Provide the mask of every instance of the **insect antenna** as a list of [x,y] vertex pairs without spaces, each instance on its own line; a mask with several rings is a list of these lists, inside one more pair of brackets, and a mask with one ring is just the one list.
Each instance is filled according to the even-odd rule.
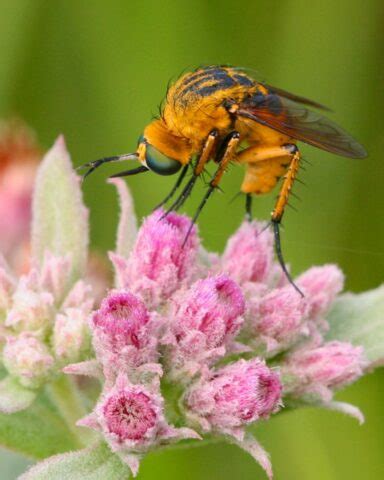
[[280,223],[273,220],[271,221],[273,228],[274,236],[275,250],[279,263],[285,275],[289,282],[298,293],[304,298],[304,294],[294,282],[287,268],[282,254],[280,234]]
[[76,170],[79,170],[88,168],[88,170],[82,177],[82,182],[95,170],[105,163],[114,162],[137,159],[137,153],[130,153],[128,154],[119,155],[115,156],[107,157],[86,163],[76,168]]
[[121,177],[130,176],[145,172],[149,171],[149,169],[147,167],[143,166],[136,167],[138,168],[123,171],[110,176],[109,178],[116,178]]

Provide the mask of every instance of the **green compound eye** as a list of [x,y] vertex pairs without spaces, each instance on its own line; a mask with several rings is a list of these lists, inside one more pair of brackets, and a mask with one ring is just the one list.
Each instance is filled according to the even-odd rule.
[[170,175],[174,174],[179,171],[182,165],[179,161],[172,159],[166,156],[149,144],[147,144],[146,149],[146,163],[148,168],[154,172],[160,175]]

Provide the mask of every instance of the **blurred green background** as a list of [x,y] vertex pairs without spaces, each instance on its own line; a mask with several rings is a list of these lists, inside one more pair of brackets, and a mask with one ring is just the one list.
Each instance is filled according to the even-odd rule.
[[[344,159],[303,145],[304,154],[312,163],[301,176],[307,187],[296,185],[295,190],[302,200],[293,202],[299,213],[287,209],[283,238],[284,252],[295,274],[313,264],[337,262],[347,274],[347,288],[356,291],[373,288],[383,281],[384,253],[383,193],[384,167],[382,152],[384,145],[384,4],[382,0],[246,0],[142,1],[30,0],[0,0],[0,117],[20,116],[36,129],[42,145],[49,147],[60,132],[65,134],[74,163],[78,164],[107,155],[132,151],[144,126],[156,112],[168,82],[186,68],[201,64],[226,63],[253,68],[270,83],[325,103],[336,110],[332,117],[357,137],[369,150],[369,158],[361,161]],[[341,394],[339,398],[356,404],[366,413],[366,424],[361,428],[352,420],[335,413],[311,410],[283,414],[258,428],[260,440],[272,454],[276,480],[374,480],[384,478],[384,371],[378,371]],[[215,446],[149,455],[142,464],[138,479],[265,479],[260,468],[245,454],[232,446]],[[223,183],[224,195],[216,194],[201,216],[200,229],[207,248],[220,250],[243,217],[243,199],[228,203],[238,190],[242,175],[241,168],[233,167]],[[105,177],[112,168],[101,169],[84,185],[85,199],[91,210],[92,245],[102,251],[113,247],[117,213],[116,198],[112,187],[105,184]],[[154,205],[165,196],[174,180],[149,174],[130,179],[139,217],[148,214]],[[7,453],[1,456],[1,480],[13,479],[22,468],[19,458]],[[255,201],[255,214],[266,219],[274,203],[274,194]],[[186,212],[192,213],[203,192],[201,186],[186,207]]]

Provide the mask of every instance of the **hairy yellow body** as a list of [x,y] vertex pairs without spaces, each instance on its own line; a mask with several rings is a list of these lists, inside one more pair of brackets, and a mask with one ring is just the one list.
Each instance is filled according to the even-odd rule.
[[[171,158],[177,159],[183,164],[187,164],[193,157],[201,152],[206,139],[212,130],[218,130],[219,138],[223,139],[234,129],[240,133],[240,144],[247,144],[261,149],[266,146],[282,145],[289,142],[290,138],[270,128],[247,119],[235,119],[226,106],[226,101],[231,101],[234,105],[241,104],[247,97],[257,94],[265,95],[269,92],[264,86],[256,82],[246,74],[230,67],[212,67],[185,74],[173,85],[168,90],[161,116],[148,125],[144,132],[144,136],[150,144],[155,145],[163,153]],[[267,193],[275,186],[279,178],[283,176],[290,161],[291,156],[278,157],[257,163],[247,160],[247,150],[243,151],[238,157],[236,153],[232,158],[232,162],[240,162],[246,165],[246,173],[241,189],[245,193],[252,193],[256,194]],[[215,156],[214,150],[211,157]]]
[[223,175],[231,161],[245,166],[245,174],[240,190],[246,194],[246,214],[251,219],[251,196],[270,192],[282,176],[283,178],[278,197],[271,216],[274,231],[277,256],[288,279],[298,291],[287,270],[281,253],[279,226],[292,186],[300,167],[300,153],[295,141],[301,141],[339,155],[354,158],[366,157],[365,149],[340,127],[325,117],[305,107],[326,108],[313,101],[256,81],[241,69],[225,66],[209,66],[184,74],[169,88],[159,117],[151,122],[143,131],[136,153],[106,158],[87,164],[89,174],[105,162],[139,159],[143,166],[122,172],[116,176],[127,176],[150,170],[161,175],[172,175],[181,170],[175,186],[161,205],[170,200],[182,183],[188,169],[188,164],[193,161],[193,173],[177,199],[172,204],[168,211],[180,208],[191,193],[197,179],[203,172],[207,162],[213,160],[219,164],[209,182],[208,188],[193,218],[194,223],[212,193],[219,185]]

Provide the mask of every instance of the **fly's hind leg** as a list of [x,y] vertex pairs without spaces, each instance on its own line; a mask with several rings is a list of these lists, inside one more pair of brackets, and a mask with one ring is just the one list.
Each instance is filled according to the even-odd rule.
[[296,145],[290,144],[284,146],[292,156],[287,172],[283,179],[279,194],[273,211],[271,215],[271,220],[273,227],[275,243],[275,249],[278,260],[288,280],[298,293],[303,297],[305,296],[294,282],[287,268],[282,254],[280,234],[280,223],[284,213],[285,208],[288,203],[288,199],[295,179],[297,175],[300,165],[300,153]]
[[[271,222],[273,227],[276,256],[286,277],[291,284],[300,295],[304,296],[301,291],[294,282],[286,266],[282,252],[280,233],[280,225],[294,181],[297,175],[300,165],[300,153],[298,147],[294,144],[289,143],[282,146],[260,148],[251,147],[243,151],[238,157],[239,163],[254,164],[268,160],[287,158],[287,162],[282,162],[282,165],[273,165],[277,173],[279,168],[286,169],[276,203],[271,215]],[[252,182],[243,183],[242,189],[246,194],[255,193],[265,193],[272,189],[277,180],[277,178],[271,183],[266,182],[265,186],[260,181],[257,188],[253,188]],[[265,171],[273,167],[267,163],[265,165]]]

